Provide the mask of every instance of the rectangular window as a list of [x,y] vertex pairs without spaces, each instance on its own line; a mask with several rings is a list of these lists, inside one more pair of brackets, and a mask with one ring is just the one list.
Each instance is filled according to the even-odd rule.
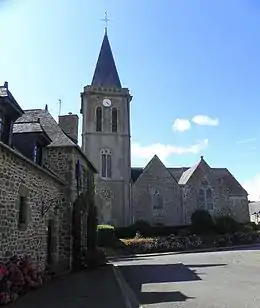
[[19,224],[26,224],[27,220],[27,212],[26,197],[20,196],[19,205]]

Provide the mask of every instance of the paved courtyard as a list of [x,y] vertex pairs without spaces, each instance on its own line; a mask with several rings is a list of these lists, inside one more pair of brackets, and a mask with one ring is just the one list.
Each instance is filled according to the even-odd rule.
[[134,292],[139,302],[145,307],[155,307],[216,308],[222,307],[235,308],[253,308],[260,307],[260,247],[255,247],[251,249],[232,251],[200,253],[178,254],[131,258],[115,262],[119,267],[123,276]]

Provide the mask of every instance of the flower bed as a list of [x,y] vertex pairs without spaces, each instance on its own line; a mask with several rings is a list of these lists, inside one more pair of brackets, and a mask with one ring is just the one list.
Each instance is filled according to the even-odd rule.
[[184,237],[173,235],[163,237],[149,238],[137,238],[122,240],[128,253],[134,254],[139,253],[146,253],[178,251],[197,249],[209,248],[220,247],[226,247],[236,245],[241,245],[250,244],[255,242],[259,240],[259,234],[254,232],[254,233],[237,232],[232,234],[205,236],[191,235]]
[[30,257],[26,256],[23,258],[19,259],[16,257],[12,257],[8,263],[4,264],[0,263],[0,306],[11,302],[17,299],[21,295],[27,293],[31,289],[35,289],[42,285],[44,281],[49,280],[50,276],[46,272],[42,272],[37,269],[33,263]]

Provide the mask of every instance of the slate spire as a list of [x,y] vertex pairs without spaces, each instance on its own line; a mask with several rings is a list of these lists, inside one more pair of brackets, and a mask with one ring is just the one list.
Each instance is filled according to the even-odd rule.
[[105,30],[105,34],[103,40],[100,51],[95,70],[91,85],[96,86],[109,86],[114,87],[121,88],[121,84],[113,56],[109,41],[107,34],[107,30]]

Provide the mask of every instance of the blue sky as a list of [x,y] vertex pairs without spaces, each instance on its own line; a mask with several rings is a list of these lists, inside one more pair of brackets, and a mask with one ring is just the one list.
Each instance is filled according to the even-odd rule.
[[77,0],[73,1],[63,0],[1,0],[0,5],[1,47],[0,52],[1,65],[0,82],[8,81],[10,89],[23,109],[43,108],[47,103],[52,114],[57,118],[58,110],[58,99],[63,100],[62,113],[73,112],[79,114],[80,102],[80,91],[91,81],[104,32],[104,24],[101,20],[106,9],[109,19],[108,34],[123,87],[129,87],[133,98],[131,106],[132,144],[132,165],[144,166],[155,152],[168,166],[194,165],[202,154],[209,164],[216,167],[227,167],[244,185],[253,197],[260,195],[259,123],[260,101],[260,2],[256,0],[221,0],[215,1],[201,0],[121,1],[115,0],[97,1]]

